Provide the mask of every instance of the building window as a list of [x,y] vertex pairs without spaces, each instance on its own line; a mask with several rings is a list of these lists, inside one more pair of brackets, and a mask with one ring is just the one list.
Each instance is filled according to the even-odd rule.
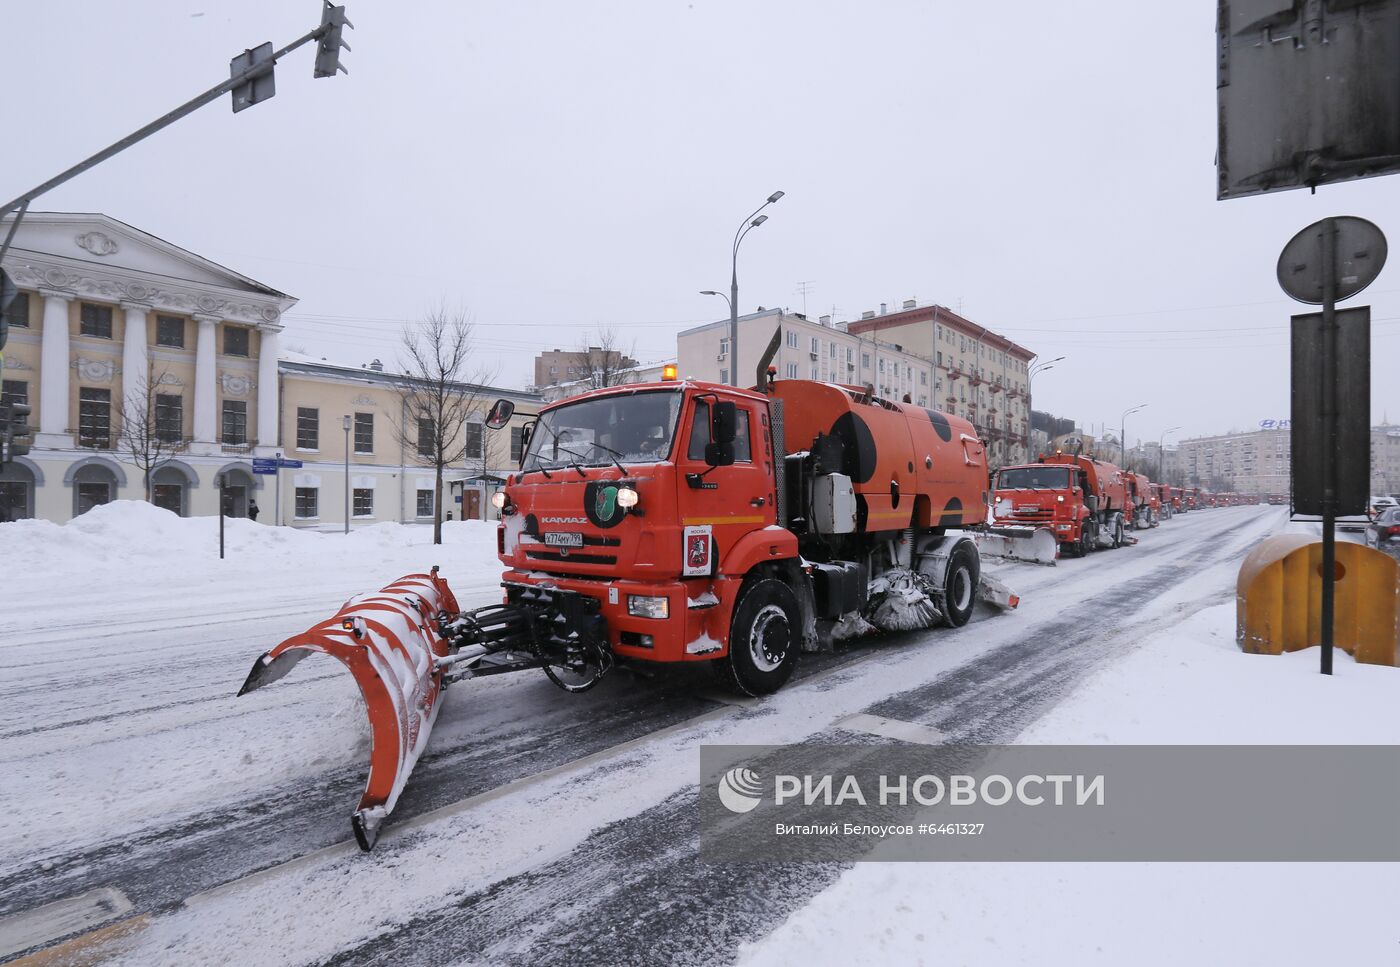
[[80,334],[87,336],[108,339],[112,339],[112,310],[111,306],[105,306],[88,303],[82,303],[80,307]]
[[178,395],[157,394],[155,408],[155,427],[158,440],[165,443],[179,443],[183,435],[183,397]]
[[28,382],[20,380],[3,380],[3,386],[0,390],[0,403],[9,404],[18,404],[27,405],[29,401]]
[[814,381],[818,380],[818,368],[815,364],[810,367],[810,379]]
[[920,379],[921,385],[928,386],[928,372],[925,370],[920,370]]
[[511,456],[512,464],[518,466],[522,460],[524,447],[524,435],[522,427],[511,427]]
[[317,408],[297,407],[297,449],[302,450],[309,450],[314,451],[319,449],[319,412]]
[[318,489],[313,487],[297,487],[295,491],[295,517],[299,519],[313,519],[318,517]]
[[250,337],[248,328],[237,326],[224,326],[224,355],[248,357],[250,354]]
[[798,379],[798,364],[790,361],[786,366],[786,374],[788,379]]
[[418,490],[416,493],[416,516],[420,518],[434,517],[434,492],[431,490]]
[[862,369],[869,369],[871,365],[871,358],[869,353],[862,353]]
[[846,352],[846,359],[847,363],[853,363],[853,355],[854,351],[852,347],[847,347]]
[[84,447],[107,448],[111,446],[111,390],[82,387],[79,394],[79,445]]
[[729,339],[726,337],[721,337],[719,347],[719,356],[727,356],[729,349]]
[[729,384],[729,371],[726,367],[720,370],[719,382],[723,384]]
[[829,346],[829,357],[832,359],[836,359],[838,355],[838,345],[833,341]]
[[17,294],[15,298],[5,310],[4,317],[10,326],[21,328],[29,328],[29,294],[21,292]]
[[225,400],[223,404],[222,415],[222,442],[226,445],[242,446],[247,444],[247,401]]
[[820,353],[820,342],[819,338],[815,336],[811,338],[811,353]]
[[374,450],[374,414],[357,412],[354,416],[354,451],[358,454],[372,454]]
[[430,418],[419,417],[417,423],[417,452],[420,457],[433,457],[436,451],[434,425]]
[[370,488],[356,488],[352,491],[353,513],[354,517],[373,517],[373,500],[374,490]]
[[791,348],[797,348],[799,344],[799,337],[795,330],[790,329],[787,333],[786,337],[787,345]]
[[482,457],[483,425],[476,423],[467,423],[464,428],[465,439],[464,444],[465,456],[469,458],[478,458]]
[[157,324],[156,345],[165,347],[180,348],[185,348],[185,320],[177,316],[157,315]]
[[80,482],[76,484],[77,500],[77,514],[81,515],[94,507],[107,504],[111,499],[111,485],[106,482]]

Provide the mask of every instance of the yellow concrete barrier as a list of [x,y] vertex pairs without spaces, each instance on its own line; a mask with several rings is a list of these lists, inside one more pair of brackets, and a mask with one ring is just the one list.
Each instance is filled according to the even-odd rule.
[[[1295,651],[1321,643],[1322,543],[1306,535],[1279,535],[1265,539],[1244,559],[1237,581],[1237,644],[1247,652],[1273,654]],[[1383,552],[1350,542],[1337,542],[1336,555],[1334,642],[1360,662],[1395,666],[1400,663],[1400,563]]]

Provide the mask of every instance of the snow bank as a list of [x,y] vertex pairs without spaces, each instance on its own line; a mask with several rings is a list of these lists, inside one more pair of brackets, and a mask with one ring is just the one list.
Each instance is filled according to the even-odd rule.
[[[1394,960],[1396,939],[1393,915],[1396,870],[1394,864],[1248,864],[1202,863],[866,864],[852,867],[838,882],[740,957],[745,966],[840,962],[852,964],[1071,963],[1174,965],[1185,963],[1378,964]],[[1317,648],[1280,657],[1243,654],[1234,645],[1234,605],[1209,607],[1148,641],[1143,648],[1103,670],[1023,734],[1018,742],[1036,744],[1400,744],[1400,717],[1394,713],[1400,669],[1357,664],[1339,651],[1332,677],[1319,675]],[[1285,915],[1307,896],[1308,917]]]

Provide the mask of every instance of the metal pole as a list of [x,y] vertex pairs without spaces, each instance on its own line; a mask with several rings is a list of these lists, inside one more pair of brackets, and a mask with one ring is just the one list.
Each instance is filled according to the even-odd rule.
[[344,533],[348,535],[350,529],[351,507],[351,494],[349,468],[350,442],[350,423],[351,419],[348,415],[344,420],[345,434],[345,526]]
[[1323,283],[1323,348],[1322,397],[1326,438],[1323,457],[1324,465],[1321,618],[1321,674],[1333,674],[1333,635],[1335,596],[1335,529],[1337,498],[1336,470],[1337,466],[1336,333],[1335,305],[1337,288],[1336,269],[1336,222],[1330,218],[1325,221],[1321,239]]
[[226,501],[225,490],[225,478],[222,474],[218,479],[219,525],[219,556],[222,561],[225,555],[225,544],[224,521]]
[[732,255],[732,267],[730,300],[729,352],[729,385],[738,386],[738,329],[737,306],[738,295],[737,276],[737,253],[738,247],[736,242]]
[[282,522],[282,515],[280,495],[281,465],[283,455],[280,451],[275,454],[277,463],[275,475],[275,497],[274,524],[280,526]]

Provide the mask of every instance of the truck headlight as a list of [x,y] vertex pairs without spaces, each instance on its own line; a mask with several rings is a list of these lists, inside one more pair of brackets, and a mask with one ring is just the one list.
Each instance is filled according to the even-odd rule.
[[659,619],[665,619],[669,617],[669,598],[662,596],[652,596],[628,595],[627,612],[632,616]]
[[507,501],[506,493],[502,490],[498,490],[492,495],[491,500],[492,505],[498,510],[504,508]]
[[1057,502],[1062,503],[1066,500],[1065,499],[1064,495],[1057,495]]
[[624,509],[630,509],[636,506],[639,501],[639,496],[636,490],[630,487],[620,487],[617,492],[616,497],[617,504]]

